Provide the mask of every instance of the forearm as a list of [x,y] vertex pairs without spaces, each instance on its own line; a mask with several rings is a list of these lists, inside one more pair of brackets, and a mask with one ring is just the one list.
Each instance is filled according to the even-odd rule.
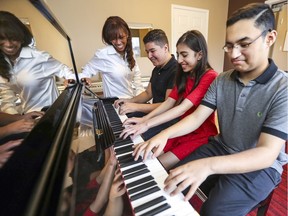
[[1,121],[0,125],[5,125],[11,123],[15,121],[20,120],[23,118],[23,115],[17,114],[11,114],[0,112],[0,123]]
[[213,110],[207,107],[200,105],[193,113],[187,116],[180,121],[166,129],[161,132],[165,133],[168,138],[172,138],[180,136],[185,135],[194,131],[201,126],[206,119],[213,113]]
[[157,103],[153,104],[139,104],[138,107],[139,107],[138,111],[141,112],[145,113],[149,113],[154,110],[158,107],[159,107],[161,103]]
[[152,99],[152,97],[146,92],[148,91],[145,91],[140,94],[130,99],[129,98],[129,102],[136,103],[145,103]]
[[192,107],[192,104],[190,103],[185,105],[188,105],[186,106],[182,104],[178,106],[174,107],[159,115],[155,117],[148,120],[147,122],[147,126],[150,128],[154,127],[169,121],[179,117],[183,115],[186,111]]
[[175,102],[176,101],[170,98],[169,98],[163,102],[156,108],[148,114],[142,118],[146,121],[154,117],[158,116],[163,113],[170,109],[171,108],[172,108]]
[[109,202],[107,206],[105,211],[104,216],[112,216],[110,215],[117,216],[121,216],[123,212],[124,206],[122,197],[121,196],[113,199],[109,199]]
[[9,125],[1,127],[0,128],[0,139],[5,137],[11,134],[12,134],[10,129]]
[[236,154],[232,154],[228,156],[223,156],[206,158],[207,161],[211,171],[211,174],[228,174],[245,173],[267,168],[272,165],[276,158],[272,153],[271,155],[271,149],[264,147],[259,147],[251,149]]

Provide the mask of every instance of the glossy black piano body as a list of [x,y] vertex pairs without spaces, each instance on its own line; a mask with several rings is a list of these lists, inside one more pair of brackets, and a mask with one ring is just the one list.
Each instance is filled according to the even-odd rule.
[[[76,76],[76,84],[65,89],[53,105],[52,105],[19,147],[15,149],[15,153],[0,171],[0,216],[57,216],[76,215],[77,198],[79,189],[88,182],[93,172],[102,168],[104,159],[102,150],[114,144],[115,139],[118,139],[119,132],[115,135],[115,131],[107,130],[106,126],[99,125],[99,121],[100,117],[95,116],[90,120],[94,123],[94,128],[81,123],[82,106],[84,87],[79,81],[70,39],[47,8],[46,9],[44,0],[29,0],[59,31],[67,40],[70,50],[73,65]],[[102,133],[104,129],[109,135],[104,139],[98,135]],[[194,215],[194,209],[188,204],[189,213],[185,215]],[[93,102],[100,101],[91,94]],[[72,162],[70,157],[71,151],[75,156]],[[161,165],[158,164],[161,171],[167,174]],[[176,213],[168,213],[168,215],[183,215]],[[156,167],[152,162],[149,168]],[[163,184],[163,179],[161,179],[159,184]],[[112,123],[108,128],[116,125]],[[118,150],[114,152],[120,152],[124,149]],[[108,98],[108,103],[112,103],[114,99],[110,102]],[[130,156],[129,161],[134,160]],[[124,162],[118,158],[120,163]],[[175,200],[170,201],[171,205]],[[95,109],[92,114],[96,114]],[[71,162],[73,168],[71,171]],[[90,107],[92,112],[93,106]],[[88,142],[89,146],[85,146]]]
[[57,215],[59,203],[61,196],[67,161],[71,145],[72,138],[77,121],[77,119],[83,86],[80,84],[76,84],[67,88],[47,111],[37,124],[24,140],[22,144],[16,148],[12,156],[0,171],[0,192],[1,200],[0,215],[18,215],[27,215],[31,216],[35,215]]

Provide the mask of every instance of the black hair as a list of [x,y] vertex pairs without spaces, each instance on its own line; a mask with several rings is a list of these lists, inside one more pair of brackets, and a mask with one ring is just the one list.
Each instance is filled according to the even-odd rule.
[[[207,70],[212,68],[209,63],[208,60],[208,53],[207,44],[205,39],[201,32],[197,30],[190,30],[183,34],[178,40],[176,44],[177,47],[180,44],[184,44],[188,46],[189,48],[195,52],[202,52],[202,58],[198,61],[196,66],[195,67],[190,73],[184,72],[181,66],[178,67],[178,70],[176,76],[176,83],[178,90],[178,94],[181,95],[185,92],[186,84],[187,77],[193,75],[195,79],[194,85],[191,90],[190,92],[192,92],[199,84],[200,80]],[[180,97],[180,100],[183,100],[183,97]],[[182,101],[178,101],[179,104]]]
[[[21,47],[23,47],[27,46],[32,42],[33,36],[29,29],[13,14],[9,12],[5,11],[0,11],[0,40],[10,40],[17,41],[21,42]],[[11,74],[9,73],[10,69],[9,63],[5,60],[5,55],[0,50],[0,75],[5,78],[9,81],[11,77]]]
[[161,47],[162,47],[166,44],[167,44],[169,49],[168,39],[164,31],[160,29],[154,29],[150,31],[144,36],[143,40],[144,44],[146,44],[150,42],[153,42]]
[[266,30],[271,30],[275,29],[275,17],[273,11],[268,4],[262,3],[251,3],[235,11],[228,19],[226,23],[226,27],[228,27],[234,24],[240,20],[247,19],[255,19],[255,26],[263,31]]
[[120,17],[118,16],[111,16],[106,19],[102,31],[102,41],[107,44],[112,45],[113,45],[111,41],[115,39],[119,38],[119,30],[123,30],[127,35],[127,44],[125,49],[126,55],[126,56],[131,72],[136,63],[134,57],[132,43],[131,31],[130,30],[127,23]]

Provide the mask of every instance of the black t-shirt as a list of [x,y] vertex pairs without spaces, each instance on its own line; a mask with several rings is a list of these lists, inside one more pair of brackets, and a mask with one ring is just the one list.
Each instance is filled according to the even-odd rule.
[[178,69],[178,63],[173,54],[172,57],[169,61],[165,66],[161,68],[159,67],[155,67],[152,72],[152,76],[151,76],[150,80],[152,91],[153,99],[153,103],[157,103],[162,102],[165,100],[166,92],[167,89],[172,89],[174,85],[175,76]]

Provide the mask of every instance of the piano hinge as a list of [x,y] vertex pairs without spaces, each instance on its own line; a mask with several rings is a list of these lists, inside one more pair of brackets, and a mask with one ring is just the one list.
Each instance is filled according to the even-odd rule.
[[98,137],[99,136],[103,135],[103,129],[95,129],[95,133]]

